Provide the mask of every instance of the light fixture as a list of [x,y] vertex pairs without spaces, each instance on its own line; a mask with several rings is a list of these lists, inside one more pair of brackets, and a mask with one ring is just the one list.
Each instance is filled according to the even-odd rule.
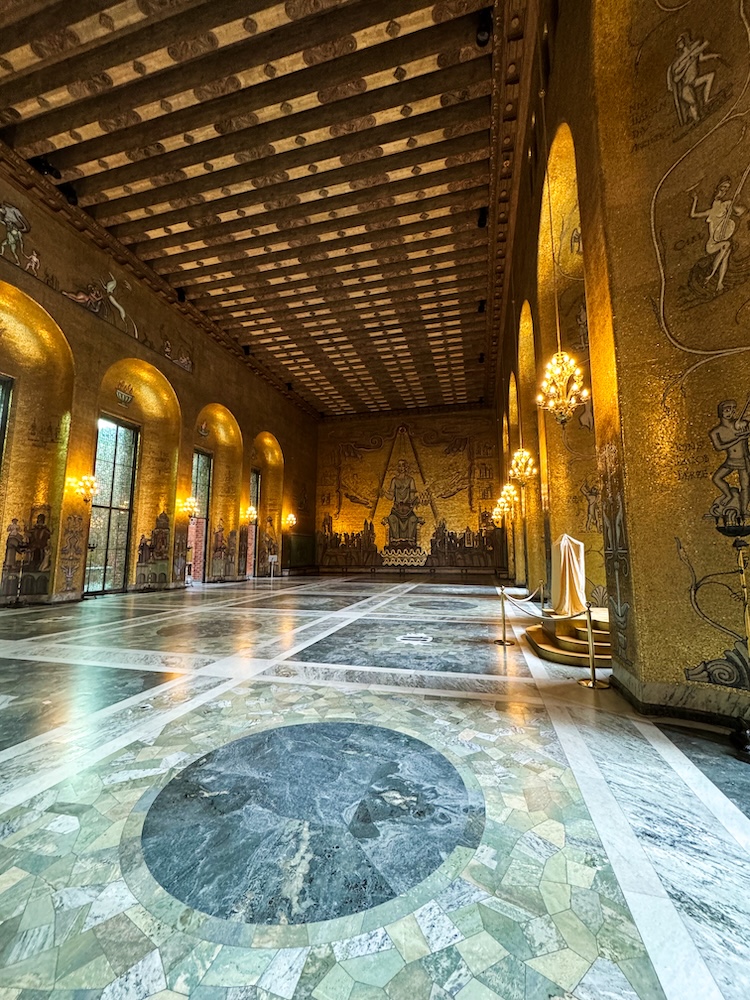
[[[552,281],[554,300],[557,351],[546,365],[544,377],[536,401],[540,408],[550,411],[563,429],[578,407],[583,405],[589,396],[588,390],[583,387],[583,375],[575,359],[562,350],[559,308],[557,285],[557,263],[555,255],[555,246],[551,192],[551,181],[549,165],[549,148],[546,121],[545,100],[546,94],[543,85],[540,93],[543,131],[545,144],[547,204],[552,264]],[[540,51],[540,73],[541,71],[541,49]]]
[[95,476],[91,475],[84,475],[79,479],[70,481],[73,487],[75,492],[86,504],[91,503],[99,488]]
[[585,403],[589,395],[588,390],[583,387],[583,375],[574,357],[560,350],[560,337],[558,324],[558,351],[547,364],[537,401],[539,406],[551,412],[559,424],[564,427],[577,408]]
[[517,488],[511,483],[506,483],[503,487],[501,494],[497,501],[492,513],[492,520],[498,527],[505,518],[511,522],[514,520],[516,507],[519,498]]
[[293,528],[297,522],[297,517],[292,513],[286,514],[285,522],[286,528],[289,529]]
[[476,43],[478,47],[482,48],[487,46],[492,37],[493,23],[492,8],[486,8],[480,12],[476,35]]
[[509,473],[510,478],[517,480],[522,489],[525,488],[529,481],[538,474],[532,457],[526,449],[521,448],[516,451],[513,456]]
[[182,512],[188,516],[188,518],[192,519],[197,517],[200,509],[198,500],[194,496],[190,496],[179,503],[179,507]]
[[258,515],[257,511],[254,505],[250,504],[246,509],[244,513],[244,518],[247,522],[252,524],[257,521]]

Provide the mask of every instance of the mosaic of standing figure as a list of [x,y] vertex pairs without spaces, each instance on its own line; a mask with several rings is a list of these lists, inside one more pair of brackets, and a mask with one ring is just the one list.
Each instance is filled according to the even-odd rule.
[[1,592],[3,596],[47,595],[50,589],[51,545],[50,506],[33,507],[27,520],[22,522],[16,517],[12,518],[6,529],[6,541],[1,580]]

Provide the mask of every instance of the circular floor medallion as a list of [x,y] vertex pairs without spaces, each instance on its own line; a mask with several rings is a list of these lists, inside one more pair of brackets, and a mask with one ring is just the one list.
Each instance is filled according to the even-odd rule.
[[478,792],[469,792],[456,768],[437,750],[407,734],[380,727],[343,722],[293,725],[264,731],[228,744],[194,762],[162,789],[148,811],[142,831],[143,855],[152,875],[169,893],[190,906],[212,916],[262,924],[299,924],[336,918],[369,909],[406,892],[437,870],[457,846],[477,847],[484,827],[484,809]]

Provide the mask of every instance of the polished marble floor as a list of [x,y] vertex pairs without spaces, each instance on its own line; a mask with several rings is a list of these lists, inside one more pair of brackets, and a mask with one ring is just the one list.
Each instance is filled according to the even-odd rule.
[[0,1000],[146,1000],[448,1000],[747,1000],[750,995],[750,770],[727,754],[726,742],[685,725],[637,717],[614,691],[592,693],[575,685],[576,670],[545,664],[534,656],[522,635],[532,606],[513,607],[509,628],[516,645],[502,648],[498,593],[488,580],[351,577],[247,582],[159,594],[125,595],[44,609],[0,610]]

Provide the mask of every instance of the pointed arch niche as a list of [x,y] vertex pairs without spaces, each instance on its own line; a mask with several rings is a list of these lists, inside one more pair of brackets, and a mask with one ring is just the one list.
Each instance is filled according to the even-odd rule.
[[[194,428],[193,495],[196,495],[196,476],[203,482],[198,493],[205,487],[205,495],[201,499],[205,506],[198,520],[200,551],[193,551],[193,578],[213,582],[238,578],[238,534],[240,526],[240,506],[242,490],[243,441],[239,423],[229,409],[217,402],[205,405],[198,415]],[[246,574],[242,566],[241,577]]]
[[[550,150],[542,200],[538,245],[538,293],[540,352],[536,384],[541,382],[544,366],[557,350],[557,332],[559,328],[561,349],[574,357],[582,370],[586,387],[591,391],[589,328],[584,270],[586,240],[582,237],[574,143],[570,128],[564,123],[559,126]],[[540,455],[540,472],[551,541],[566,533],[584,541],[588,597],[596,604],[606,603],[606,584],[603,549],[602,492],[597,465],[594,412],[595,402],[593,393],[587,403],[576,411],[565,426],[561,427],[550,412],[540,410],[542,441],[546,441],[545,455]]]
[[548,580],[547,561],[547,531],[543,487],[546,465],[544,429],[540,420],[536,402],[537,386],[537,355],[535,327],[529,302],[524,301],[520,314],[518,336],[518,394],[519,428],[518,447],[522,447],[530,452],[540,470],[540,478],[532,480],[526,488],[524,498],[524,520],[519,519],[516,526],[516,575],[518,585],[528,584],[533,591],[542,580]]
[[45,600],[58,585],[52,578],[61,544],[62,510],[68,452],[74,371],[72,352],[62,331],[42,307],[22,291],[5,282],[0,283],[0,448],[4,440],[0,494],[4,543],[0,597],[3,602],[22,594],[26,600]]
[[264,430],[255,437],[253,444],[253,476],[257,478],[258,505],[258,522],[255,561],[255,576],[269,576],[271,571],[270,557],[275,555],[279,560],[273,574],[279,572],[281,552],[282,514],[284,482],[284,457],[278,441],[272,433]]
[[[96,544],[97,549],[90,549],[84,587],[89,593],[109,589],[108,562],[123,560],[121,588],[118,584],[114,589],[167,588],[172,582],[177,470],[181,425],[181,411],[175,391],[165,376],[149,363],[137,358],[124,358],[111,365],[105,373],[100,386],[97,408],[97,447],[94,469],[101,490],[91,505],[91,529],[88,545]],[[131,490],[117,483],[124,471],[113,469],[113,486],[107,485],[110,461],[107,452],[113,441],[120,449],[114,454],[117,466],[130,462],[133,474]],[[113,547],[112,531],[113,519],[119,523],[119,530],[127,533],[127,541]],[[122,505],[122,511],[105,507],[106,503]]]

